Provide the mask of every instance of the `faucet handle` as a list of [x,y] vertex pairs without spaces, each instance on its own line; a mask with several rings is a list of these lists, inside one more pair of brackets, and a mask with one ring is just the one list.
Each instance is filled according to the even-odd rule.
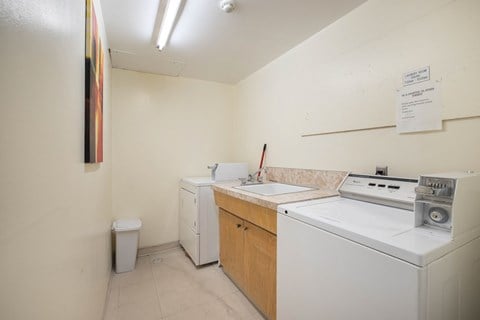
[[216,164],[209,166],[211,165],[207,166],[207,168],[212,170],[216,170],[218,166],[218,163],[214,163]]

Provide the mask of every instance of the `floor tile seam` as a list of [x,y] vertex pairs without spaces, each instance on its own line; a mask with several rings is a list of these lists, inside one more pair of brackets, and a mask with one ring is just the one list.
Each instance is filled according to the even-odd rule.
[[[193,308],[197,308],[206,305],[210,304],[216,301],[219,298],[216,295],[205,291],[212,299],[202,299],[197,302],[192,303],[180,310],[178,310],[164,317],[172,317],[180,313],[185,312]],[[194,288],[193,287],[191,288],[186,288],[179,291],[189,291]],[[164,293],[164,294],[168,295],[168,292]]]
[[[247,315],[252,316],[255,315],[251,313],[249,309],[255,307],[248,305],[244,305],[246,304],[241,301],[238,301],[238,302],[242,308],[245,308],[245,311],[249,314]],[[230,293],[226,295],[224,295],[221,300],[221,303],[230,307],[231,309],[231,306],[229,305],[227,300],[223,298],[225,298],[228,296],[232,296],[237,294],[239,292],[233,292],[235,293]],[[247,301],[248,304],[250,304],[250,301]],[[245,297],[244,299],[246,299]]]
[[[112,292],[112,288],[109,288],[110,292],[109,295],[111,295],[113,291],[114,293],[114,304],[115,316],[117,316],[119,305],[120,287],[117,282],[117,288],[115,288]],[[112,278],[110,282],[111,284],[113,279],[113,274],[112,273]],[[109,301],[107,302],[110,302],[110,298]]]
[[155,298],[156,304],[160,313],[160,315],[159,320],[164,319],[163,315],[163,311],[160,303],[158,294],[157,283],[153,270],[153,262],[150,254],[149,256],[148,254],[149,264],[149,270],[153,281],[153,285],[155,290],[156,300]]
[[[217,298],[214,294],[212,300],[204,299],[200,300],[200,301],[189,304],[187,307],[181,310],[175,312],[167,316],[169,316],[170,317],[174,315],[187,310],[205,305],[211,303],[217,299],[218,297]],[[211,293],[206,292],[209,294]]]
[[245,303],[249,305],[245,307],[249,308],[248,309],[249,314],[253,317],[257,316],[262,314],[260,312],[251,300],[239,289],[235,285],[235,288],[238,289],[234,292],[229,294],[230,295],[237,294],[241,295],[241,298],[243,298]]
[[[157,305],[159,309],[160,313],[160,319],[164,319],[164,317],[162,307],[160,301],[159,292],[157,286],[157,280],[155,276],[155,272],[153,270],[153,263],[151,258],[149,258],[149,261],[150,271],[153,281],[153,283],[155,291]],[[151,256],[150,254],[149,257]]]
[[[251,320],[252,316],[249,312],[248,315],[248,319],[244,319],[246,318],[239,312],[231,306],[224,300],[218,298],[219,302],[211,303],[207,305],[207,304],[201,307],[206,308],[210,305],[214,305],[215,304],[221,306],[228,315],[234,319],[249,320]],[[205,309],[206,313],[207,313],[208,309]]]
[[157,255],[161,257],[161,255],[173,253],[173,252],[178,251],[180,252],[181,251],[180,247],[174,247],[176,248],[171,248],[169,249],[152,252],[151,252],[147,254],[143,254],[140,256],[138,257],[153,256],[157,256]]
[[[156,289],[155,285],[151,283],[151,279],[144,279],[140,282],[136,281],[131,283],[126,284],[128,285],[119,286],[119,296],[120,296],[120,293],[123,289],[124,293],[128,288],[132,287],[136,287],[142,289],[141,287],[147,285],[152,285],[154,290],[156,290]],[[151,299],[147,299],[140,301],[122,303],[121,305],[120,301],[120,297],[119,297],[118,298],[118,308],[136,304],[148,303],[154,301],[158,303],[156,297],[152,297]],[[149,266],[149,271],[151,274],[151,269]],[[153,278],[152,274],[149,275]],[[143,291],[145,290],[140,290]]]
[[239,293],[243,295],[247,302],[248,303],[250,304],[249,309],[250,310],[248,310],[252,317],[256,317],[260,316],[262,320],[263,319],[263,315],[262,314],[256,306],[251,302],[249,298],[247,298],[240,290]]
[[143,280],[143,281],[135,283],[130,283],[125,285],[120,288],[119,287],[119,291],[123,291],[124,292],[130,290],[136,290],[133,288],[140,288],[145,287],[151,284],[151,280]]
[[119,302],[118,307],[118,309],[133,305],[140,305],[147,304],[152,302],[156,302],[158,303],[157,299],[154,298],[156,297],[153,297],[149,299],[144,299],[140,301],[128,302],[120,304]]
[[165,316],[165,319],[167,319],[175,316],[181,313],[185,313],[190,310],[196,308],[201,309],[203,313],[203,315],[206,315],[206,313],[204,309],[204,305],[206,305],[206,303],[198,303],[200,304],[191,305],[187,307],[177,311],[167,316]]
[[196,288],[190,287],[186,287],[179,290],[172,289],[161,291],[163,290],[157,290],[158,296],[160,301],[162,301],[163,297],[174,294],[181,294],[187,292],[189,292]]
[[[119,301],[119,288],[118,288],[114,290],[113,291],[111,287],[109,287],[108,298],[106,302],[107,304],[105,307],[105,311],[103,320],[114,319],[116,319],[118,315]],[[112,283],[111,280],[109,285]],[[112,302],[112,297],[114,301]],[[113,307],[111,304],[113,303]]]

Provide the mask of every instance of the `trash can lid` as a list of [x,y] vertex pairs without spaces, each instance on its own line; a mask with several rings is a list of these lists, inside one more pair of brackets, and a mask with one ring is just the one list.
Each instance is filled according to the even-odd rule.
[[121,231],[132,231],[141,229],[142,223],[140,219],[119,219],[115,221],[114,221],[112,226],[112,230],[116,232]]

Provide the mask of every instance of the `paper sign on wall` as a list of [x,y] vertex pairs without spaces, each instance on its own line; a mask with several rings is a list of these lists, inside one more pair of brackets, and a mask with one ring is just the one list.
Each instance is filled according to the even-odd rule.
[[441,107],[439,99],[439,87],[435,81],[426,81],[428,82],[419,83],[404,87],[399,90],[397,100],[397,133],[403,133],[425,131],[438,130],[442,130]]
[[422,68],[408,72],[404,74],[403,75],[403,85],[405,86],[414,84],[430,80],[430,68],[431,67],[427,66]]

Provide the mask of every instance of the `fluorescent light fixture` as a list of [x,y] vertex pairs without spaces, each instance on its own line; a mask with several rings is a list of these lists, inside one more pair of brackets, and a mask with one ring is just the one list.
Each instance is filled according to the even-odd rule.
[[157,41],[157,48],[162,51],[166,45],[168,41],[174,25],[182,0],[168,0],[165,10],[160,29],[159,35]]

